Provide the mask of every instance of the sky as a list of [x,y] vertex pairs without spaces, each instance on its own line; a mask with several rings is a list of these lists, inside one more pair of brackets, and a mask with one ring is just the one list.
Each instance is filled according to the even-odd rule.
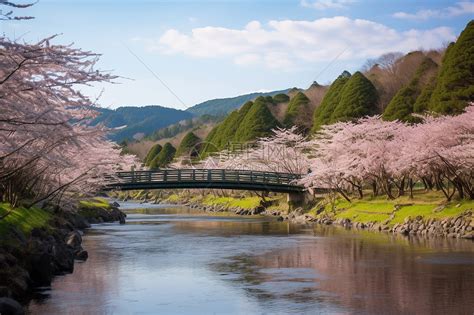
[[156,105],[184,109],[209,99],[230,97],[257,91],[279,90],[293,87],[306,88],[314,81],[327,85],[345,70],[352,72],[359,70],[366,60],[393,51],[406,52],[419,49],[435,49],[445,46],[456,38],[470,20],[474,18],[474,1],[414,1],[314,0],[207,1],[201,0],[174,1],[144,0],[39,0],[33,7],[16,11],[17,15],[31,15],[36,19],[21,21],[1,21],[1,32],[9,37],[32,42],[58,33],[53,43],[68,44],[102,54],[97,68],[111,71],[121,77],[114,83],[81,88],[93,98],[101,94],[100,103],[105,107]]

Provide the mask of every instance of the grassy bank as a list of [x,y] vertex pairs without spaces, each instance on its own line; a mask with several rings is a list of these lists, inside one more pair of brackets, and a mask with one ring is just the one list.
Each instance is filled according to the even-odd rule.
[[[163,200],[164,203],[168,202],[173,203],[183,203],[187,202],[194,203],[198,203],[207,206],[219,206],[229,208],[239,208],[249,210],[261,206],[263,200],[259,197],[245,194],[237,196],[220,196],[211,194],[203,195],[205,196],[199,195],[179,194],[172,194]],[[286,201],[286,197],[281,195],[275,195],[277,196],[272,196],[265,199],[268,204],[267,209],[278,209],[286,211],[288,209],[288,205]]]
[[111,207],[109,203],[105,198],[96,197],[91,199],[85,200],[81,200],[79,203],[79,214],[83,216],[87,219],[93,217],[97,216],[97,209],[102,209],[109,210]]
[[403,223],[406,218],[414,218],[420,216],[425,220],[451,218],[462,214],[469,210],[474,210],[474,201],[470,200],[463,200],[446,202],[442,194],[437,192],[416,192],[413,199],[403,196],[393,200],[389,200],[385,197],[373,197],[365,198],[361,200],[355,199],[349,202],[341,198],[335,202],[335,208],[333,211],[331,203],[327,203],[321,206],[321,204],[312,209],[310,213],[316,217],[328,216],[335,219],[349,219],[354,222],[360,222],[364,223],[373,222],[381,223],[392,226],[398,223]]
[[20,229],[26,236],[30,233],[33,228],[40,228],[47,227],[48,223],[52,216],[52,214],[46,210],[35,207],[27,208],[21,207],[13,208],[7,203],[0,203],[0,217],[2,217],[6,214],[9,213],[7,216],[0,220],[0,235],[7,233],[10,229],[14,227]]
[[[353,222],[359,222],[363,223],[374,222],[392,226],[398,223],[403,223],[407,217],[414,218],[420,216],[426,220],[431,218],[440,220],[455,217],[464,213],[468,210],[474,210],[474,201],[464,200],[457,200],[447,203],[441,192],[419,190],[414,192],[414,198],[410,200],[409,196],[402,196],[394,200],[389,200],[385,196],[369,197],[358,199],[354,198],[349,202],[342,198],[336,199],[334,211],[331,204],[325,199],[315,200],[316,206],[308,205],[303,205],[304,211],[317,218],[328,217],[335,220],[348,218]],[[253,209],[261,205],[261,198],[250,193],[242,192],[233,195],[221,196],[212,193],[202,194],[191,191],[141,191],[126,192],[130,198],[153,200],[157,198],[163,203],[194,203],[203,205],[230,208]],[[285,214],[289,209],[285,194],[281,195],[273,195],[267,198],[268,203],[266,209],[270,211],[279,211]],[[124,192],[114,197],[124,197]]]

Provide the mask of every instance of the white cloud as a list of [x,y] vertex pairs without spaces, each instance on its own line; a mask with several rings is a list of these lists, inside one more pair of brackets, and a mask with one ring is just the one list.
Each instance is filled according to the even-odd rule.
[[335,9],[342,9],[346,8],[351,4],[355,2],[355,0],[315,0],[311,1],[305,0],[301,0],[300,4],[304,7],[313,8],[318,10]]
[[343,51],[344,52],[340,59],[352,60],[376,57],[386,52],[395,51],[405,52],[422,48],[427,49],[437,48],[447,41],[455,40],[455,36],[450,28],[441,27],[425,30],[414,29],[406,31],[398,31],[382,24],[367,20],[349,18],[340,16],[331,18],[323,18],[312,21],[299,21],[291,20],[271,21],[264,25],[257,21],[250,22],[243,29],[236,29],[210,26],[191,29],[191,33],[186,33],[173,29],[169,29],[158,39],[152,39],[144,40],[149,50],[156,51],[166,54],[181,54],[196,58],[217,58],[228,59],[239,65],[263,65],[269,68],[275,68],[285,70],[290,69],[296,65],[308,65],[308,63],[327,62]]
[[474,2],[468,1],[464,1],[462,2],[458,2],[453,6],[448,7],[440,10],[432,10],[428,9],[420,10],[414,13],[398,12],[394,13],[393,17],[401,19],[426,20],[432,18],[443,18],[454,17],[467,14],[474,14]]

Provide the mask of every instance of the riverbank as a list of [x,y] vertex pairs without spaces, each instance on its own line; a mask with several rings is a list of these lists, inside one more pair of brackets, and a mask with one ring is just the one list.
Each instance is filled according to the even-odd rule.
[[27,208],[22,207],[12,208],[7,204],[0,203],[0,234],[0,314],[23,314],[22,304],[26,304],[31,298],[35,288],[49,286],[54,276],[74,272],[74,261],[85,261],[88,257],[88,252],[82,248],[82,236],[85,229],[89,228],[91,223],[120,221],[124,222],[125,215],[114,205],[109,205],[105,199],[94,199],[81,202],[79,210],[75,212],[64,212],[60,210],[44,209],[35,207]]
[[315,224],[311,225],[290,224],[261,216],[235,216],[224,212],[211,214],[178,206],[143,204],[135,201],[121,204],[127,214],[127,225],[95,225],[87,232],[83,245],[91,255],[86,264],[76,264],[74,273],[57,279],[41,300],[34,299],[28,306],[32,314],[124,314],[132,312],[146,314],[313,314],[317,312],[333,314],[464,314],[473,309],[474,298],[471,294],[474,286],[474,243],[460,239],[444,238],[408,237]]
[[389,200],[384,197],[369,197],[361,199],[354,199],[349,202],[341,198],[330,201],[323,198],[316,200],[314,204],[308,204],[291,212],[288,211],[288,205],[284,196],[275,196],[269,197],[264,201],[259,197],[243,194],[236,196],[194,195],[187,193],[166,193],[159,196],[154,195],[149,196],[144,190],[128,196],[145,202],[178,204],[211,213],[229,212],[238,215],[260,215],[271,216],[281,221],[289,220],[294,223],[303,224],[310,224],[337,225],[347,228],[361,229],[387,233],[393,233],[405,235],[417,235],[435,237],[461,238],[474,240],[474,200],[455,200],[447,203],[440,192],[415,191],[413,198],[402,196],[393,200]]

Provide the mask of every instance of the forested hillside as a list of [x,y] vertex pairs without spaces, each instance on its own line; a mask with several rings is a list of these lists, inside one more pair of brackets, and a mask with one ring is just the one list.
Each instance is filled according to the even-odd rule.
[[283,93],[285,94],[290,90],[288,89],[284,90],[275,91],[267,92],[257,92],[233,97],[218,99],[214,99],[206,101],[202,103],[197,104],[185,110],[188,112],[198,116],[204,115],[223,116],[240,107],[245,103],[249,101],[253,100],[260,96],[272,96]]
[[99,124],[103,124],[107,127],[112,128],[117,128],[117,130],[110,133],[109,138],[117,142],[120,142],[127,139],[140,138],[157,130],[175,123],[179,121],[191,118],[193,115],[189,112],[153,105],[152,106],[134,107],[130,106],[124,107],[120,107],[115,110],[99,108],[100,115],[93,120],[90,124],[94,126]]

